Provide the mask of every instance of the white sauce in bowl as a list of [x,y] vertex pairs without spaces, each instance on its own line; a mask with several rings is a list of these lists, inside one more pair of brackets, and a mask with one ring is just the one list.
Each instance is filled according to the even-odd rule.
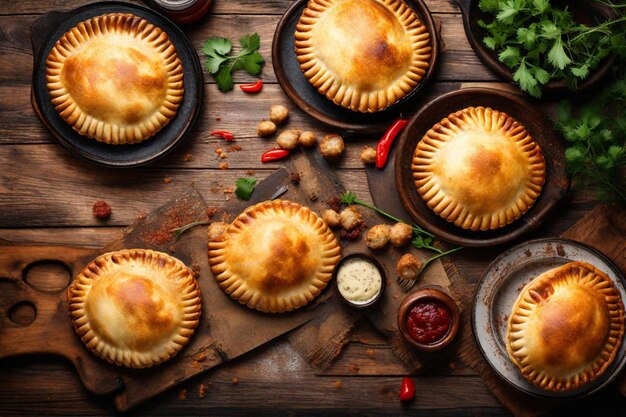
[[337,281],[337,287],[341,295],[347,300],[355,304],[366,304],[372,301],[381,292],[382,286],[382,276],[375,264],[365,258],[357,256],[346,260],[341,264],[336,277]]

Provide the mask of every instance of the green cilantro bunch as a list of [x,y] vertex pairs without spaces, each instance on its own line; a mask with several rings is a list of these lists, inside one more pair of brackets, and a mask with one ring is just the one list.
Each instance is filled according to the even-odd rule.
[[238,53],[231,55],[233,47],[232,43],[229,39],[221,37],[211,37],[206,40],[203,47],[203,52],[206,56],[205,65],[206,70],[213,75],[219,88],[223,93],[232,90],[234,85],[231,72],[242,69],[252,75],[259,75],[265,62],[258,50],[260,46],[260,37],[258,33],[243,36],[239,40],[240,49]]
[[626,65],[622,65],[621,78],[615,81],[594,99],[581,106],[575,106],[569,101],[561,102],[558,107],[556,127],[567,141],[567,146],[565,155],[568,170],[575,180],[575,184],[582,188],[592,188],[596,190],[598,198],[603,201],[626,204],[626,77],[625,73]]
[[[576,22],[567,8],[562,9],[552,5],[549,0],[479,0],[479,10],[494,18],[489,21],[481,20],[477,23],[489,34],[483,38],[483,43],[489,48],[497,52],[499,61],[512,70],[514,82],[524,91],[534,97],[541,97],[542,87],[550,81],[564,79],[571,88],[575,88],[578,82],[587,78],[591,72],[606,58],[611,54],[626,55],[626,16],[589,26]],[[617,10],[624,6],[603,3]]]

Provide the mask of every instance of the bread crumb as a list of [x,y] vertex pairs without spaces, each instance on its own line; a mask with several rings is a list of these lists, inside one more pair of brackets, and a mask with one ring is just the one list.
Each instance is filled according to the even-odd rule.
[[350,364],[349,366],[349,370],[353,373],[358,373],[360,369],[358,365],[354,364]]
[[238,385],[240,381],[238,377],[232,377],[231,379],[231,383],[234,385]]
[[366,353],[368,357],[373,358],[376,356],[376,352],[372,349],[367,349]]
[[178,394],[178,399],[182,401],[182,400],[186,400],[187,395],[187,391],[186,389],[182,389]]
[[205,352],[201,352],[196,358],[197,361],[200,362],[205,361],[207,358],[207,354]]
[[219,169],[222,170],[228,170],[229,168],[229,167],[228,163],[224,162],[223,162],[219,164]]
[[205,396],[205,391],[206,387],[204,383],[201,383],[199,387],[198,393],[198,397],[199,399],[203,399]]
[[256,171],[252,170],[248,170],[247,172],[246,170],[246,174],[249,176],[253,176],[256,175]]
[[229,187],[224,189],[223,188],[223,193],[226,194],[230,194],[234,193],[234,187]]
[[341,381],[340,380],[336,380],[333,384],[334,387],[338,389],[343,387],[343,385]]
[[184,155],[182,159],[184,162],[188,162],[192,160],[192,154],[190,153],[188,153]]

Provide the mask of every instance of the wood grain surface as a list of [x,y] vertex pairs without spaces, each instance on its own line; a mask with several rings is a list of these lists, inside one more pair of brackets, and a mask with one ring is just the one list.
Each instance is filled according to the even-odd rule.
[[[291,0],[215,0],[209,16],[197,24],[183,29],[199,52],[206,37],[217,35],[233,38],[255,31],[261,33],[261,52],[268,61],[262,76],[265,86],[261,95],[246,95],[238,89],[228,94],[220,93],[210,77],[206,77],[204,107],[195,127],[179,149],[153,165],[138,169],[119,171],[99,167],[72,156],[47,133],[33,114],[29,99],[33,59],[29,39],[30,24],[42,14],[52,10],[66,10],[87,4],[89,0],[10,0],[0,2],[0,143],[0,238],[21,242],[73,245],[98,248],[119,237],[123,228],[194,184],[209,204],[222,208],[233,195],[223,191],[234,186],[235,179],[253,171],[262,180],[282,164],[260,164],[260,152],[273,146],[273,139],[258,139],[254,133],[257,122],[267,117],[270,104],[285,103],[292,113],[287,127],[312,130],[321,135],[333,131],[306,116],[290,103],[276,82],[270,57],[272,35],[282,13],[290,6]],[[488,390],[477,374],[458,360],[437,361],[415,378],[418,393],[415,401],[404,405],[398,401],[400,377],[410,371],[394,357],[384,338],[363,322],[350,334],[350,342],[338,359],[317,377],[283,338],[220,368],[201,375],[135,409],[131,414],[150,415],[274,416],[278,415],[499,416],[511,415]],[[0,360],[0,415],[110,415],[115,411],[108,400],[87,393],[69,362],[42,355]],[[415,110],[434,97],[469,85],[508,89],[475,56],[465,37],[460,13],[452,0],[425,0],[441,30],[442,50],[434,82],[415,103]],[[365,171],[358,157],[363,146],[376,144],[377,137],[351,136],[347,141],[346,156],[333,166],[342,182],[362,198],[371,202]],[[530,234],[527,238],[559,235],[597,205],[591,194],[575,192],[556,217],[544,227]],[[471,289],[485,266],[507,246],[466,250],[454,255],[454,262]],[[579,415],[620,415],[626,404],[623,398],[611,389],[573,406]],[[214,150],[230,146],[208,133],[217,127],[233,131],[242,149],[219,160]],[[91,205],[102,198],[113,207],[113,217],[103,222],[92,218]],[[254,79],[242,73],[235,76],[235,83],[248,82]],[[552,103],[537,103],[549,114],[554,107]],[[229,170],[221,170],[218,165],[227,162]]]

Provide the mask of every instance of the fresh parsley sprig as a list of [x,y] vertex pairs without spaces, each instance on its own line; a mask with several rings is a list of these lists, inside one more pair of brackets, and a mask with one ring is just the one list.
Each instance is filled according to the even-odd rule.
[[[567,8],[563,9],[553,6],[549,0],[479,0],[479,8],[490,17],[490,21],[481,20],[477,23],[489,34],[482,39],[485,45],[498,53],[498,59],[513,71],[513,81],[519,85],[522,90],[535,97],[541,97],[543,86],[552,80],[564,79],[570,87],[574,88],[579,81],[586,79],[593,70],[609,55],[626,53],[626,16],[589,26],[576,22]],[[603,1],[606,6],[617,10],[622,6]]]
[[[414,238],[411,242],[413,246],[419,249],[428,249],[434,251],[443,256],[461,249],[463,247],[458,247],[446,252],[444,252],[440,249],[432,245],[435,235],[414,224],[410,224],[414,234]],[[352,205],[359,205],[368,208],[393,221],[406,223],[396,217],[368,203],[359,200],[355,194],[351,191],[347,191],[340,196],[340,200],[343,204]]]
[[223,93],[232,90],[234,85],[232,77],[233,71],[242,69],[252,75],[259,75],[265,62],[258,50],[260,46],[260,37],[258,33],[242,36],[239,40],[240,49],[238,53],[230,55],[233,47],[232,43],[229,39],[222,37],[211,37],[206,40],[203,47],[203,52],[206,56],[205,67],[214,77],[219,88]]
[[245,177],[243,178],[238,178],[236,181],[236,186],[235,193],[237,197],[243,200],[249,200],[257,184],[257,179],[249,177]]

